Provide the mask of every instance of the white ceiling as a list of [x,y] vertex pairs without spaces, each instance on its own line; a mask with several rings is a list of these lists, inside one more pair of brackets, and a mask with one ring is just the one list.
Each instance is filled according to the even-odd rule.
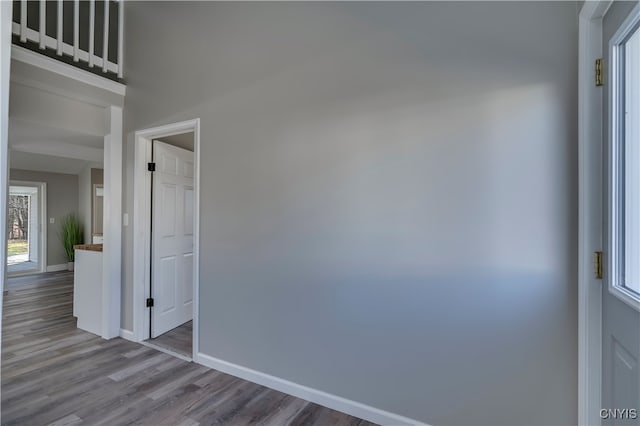
[[77,174],[90,164],[102,164],[104,156],[103,149],[105,126],[105,118],[104,109],[43,90],[25,86],[12,82],[10,89],[8,140],[11,153],[9,160],[11,168],[45,172]]
[[53,127],[36,122],[30,122],[22,119],[12,118],[9,121],[9,127],[8,132],[10,145],[19,145],[25,143],[40,142],[44,143],[59,142],[67,143],[75,145],[86,146],[103,149],[103,136],[98,136],[85,133],[70,129]]
[[9,159],[11,169],[18,169],[53,173],[78,174],[86,167],[93,163],[87,161],[47,155],[28,153],[17,151],[11,151]]

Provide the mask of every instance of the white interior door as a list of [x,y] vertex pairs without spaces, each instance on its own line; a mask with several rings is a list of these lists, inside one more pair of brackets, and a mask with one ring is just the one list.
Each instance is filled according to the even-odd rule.
[[192,152],[157,141],[153,141],[153,160],[156,168],[153,174],[152,205],[152,257],[151,296],[154,300],[154,305],[151,311],[152,322],[151,337],[156,337],[192,319],[193,315],[193,283],[194,177],[194,156]]
[[614,2],[603,20],[603,51],[605,55],[605,104],[603,121],[605,131],[606,151],[604,168],[605,172],[605,258],[607,259],[602,294],[602,406],[600,413],[604,425],[640,425],[640,369],[638,364],[640,359],[640,28],[640,5],[636,2]]

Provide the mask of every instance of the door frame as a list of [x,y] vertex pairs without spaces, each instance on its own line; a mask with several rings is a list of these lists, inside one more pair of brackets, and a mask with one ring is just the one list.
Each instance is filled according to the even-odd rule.
[[193,323],[192,354],[197,354],[199,346],[199,276],[200,220],[199,216],[200,194],[200,118],[195,119],[137,131],[135,133],[134,188],[133,223],[134,227],[133,252],[133,340],[140,342],[150,338],[149,331],[150,320],[145,300],[150,297],[151,231],[151,176],[147,169],[147,163],[151,161],[151,140],[183,133],[194,132],[194,239],[193,304]]
[[604,57],[602,49],[602,21],[613,0],[585,1],[579,15],[579,97],[578,106],[579,154],[579,226],[578,251],[579,255],[578,288],[578,425],[601,425],[601,419],[599,415],[601,405],[602,359],[602,280],[594,277],[593,252],[603,251],[603,173],[602,158],[604,146],[602,115],[603,111],[603,102],[607,99],[602,87],[595,87],[595,59]]
[[[38,188],[39,198],[38,202],[40,203],[39,212],[40,220],[42,228],[40,231],[39,246],[40,269],[37,271],[32,271],[25,273],[9,274],[12,276],[27,275],[37,273],[42,273],[47,272],[47,235],[48,231],[47,210],[47,187],[46,182],[42,182],[18,180],[10,180],[8,194],[10,194],[10,186],[21,186],[36,187]],[[5,255],[5,264],[7,260]]]

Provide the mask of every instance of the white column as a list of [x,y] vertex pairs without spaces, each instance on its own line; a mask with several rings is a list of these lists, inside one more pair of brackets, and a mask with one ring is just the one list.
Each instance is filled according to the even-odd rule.
[[109,133],[104,139],[104,198],[103,231],[104,235],[103,250],[103,322],[103,330],[102,337],[108,339],[119,336],[120,330],[121,295],[121,268],[122,196],[122,107],[111,106],[105,109]]

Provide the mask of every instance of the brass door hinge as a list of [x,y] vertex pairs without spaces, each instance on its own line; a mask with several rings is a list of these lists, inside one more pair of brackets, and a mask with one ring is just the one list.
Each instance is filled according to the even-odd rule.
[[601,251],[598,251],[594,252],[594,274],[596,279],[602,279],[603,277],[603,252]]
[[600,58],[595,60],[595,85],[598,86],[602,86],[603,84],[603,60],[604,59]]

